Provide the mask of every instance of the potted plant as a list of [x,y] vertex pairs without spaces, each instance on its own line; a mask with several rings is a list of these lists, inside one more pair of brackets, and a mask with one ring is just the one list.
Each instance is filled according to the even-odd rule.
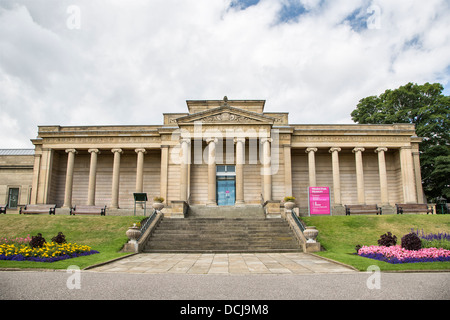
[[153,205],[152,205],[155,210],[159,211],[163,209],[164,207],[164,203],[163,203],[165,199],[162,197],[156,197],[153,199],[154,201]]
[[286,196],[284,199],[284,205],[285,209],[290,210],[292,210],[295,205],[295,197],[291,196]]

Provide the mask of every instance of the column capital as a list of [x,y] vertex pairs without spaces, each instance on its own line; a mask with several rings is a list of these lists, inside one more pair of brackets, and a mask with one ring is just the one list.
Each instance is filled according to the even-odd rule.
[[267,142],[271,142],[269,143],[273,142],[273,139],[272,138],[264,137],[265,138],[261,138],[260,143],[263,144]]
[[68,153],[72,153],[76,154],[77,152],[77,150],[75,149],[66,149],[65,152]]
[[141,153],[146,154],[147,153],[146,149],[142,148],[139,148],[135,149],[136,154],[137,153]]
[[318,151],[318,148],[314,147],[310,147],[306,149],[305,152],[306,153],[314,152],[314,153]]
[[88,149],[88,152],[91,153],[95,153],[99,154],[102,153],[98,150],[100,149],[91,148],[93,149]]
[[245,137],[235,137],[234,139],[234,143],[245,143]]
[[206,138],[206,142],[208,145],[212,142],[217,143],[218,141],[218,139],[216,138]]
[[190,145],[191,143],[191,139],[189,138],[181,138],[180,140],[180,144],[186,143],[186,144]]
[[364,152],[365,150],[365,148],[361,147],[355,147],[352,151],[353,153],[360,152]]
[[388,148],[384,147],[379,147],[373,152],[377,153],[382,152],[387,152],[388,150]]
[[113,153],[117,153],[122,154],[123,152],[123,150],[119,148],[115,148],[110,151]]
[[337,147],[333,147],[329,149],[329,153],[338,152],[342,151],[341,150],[341,148]]

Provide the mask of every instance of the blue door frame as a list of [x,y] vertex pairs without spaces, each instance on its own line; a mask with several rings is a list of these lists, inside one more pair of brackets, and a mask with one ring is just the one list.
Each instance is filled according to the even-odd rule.
[[235,177],[233,176],[217,176],[217,189],[216,187],[217,193],[216,197],[217,201],[217,205],[220,206],[234,206],[235,204]]

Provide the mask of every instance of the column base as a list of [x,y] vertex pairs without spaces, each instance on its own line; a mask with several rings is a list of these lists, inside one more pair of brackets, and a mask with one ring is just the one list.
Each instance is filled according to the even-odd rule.
[[237,207],[243,207],[245,206],[245,202],[242,200],[236,200],[235,205]]
[[206,204],[206,206],[211,207],[217,207],[217,203],[214,201],[215,202],[211,201],[208,201]]
[[332,215],[345,215],[345,207],[341,204],[335,204],[332,208]]

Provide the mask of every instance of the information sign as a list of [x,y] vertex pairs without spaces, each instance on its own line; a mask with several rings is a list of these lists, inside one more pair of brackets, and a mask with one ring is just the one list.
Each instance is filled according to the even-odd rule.
[[309,215],[331,215],[330,196],[330,192],[329,187],[309,187],[309,193],[308,191],[309,199]]

